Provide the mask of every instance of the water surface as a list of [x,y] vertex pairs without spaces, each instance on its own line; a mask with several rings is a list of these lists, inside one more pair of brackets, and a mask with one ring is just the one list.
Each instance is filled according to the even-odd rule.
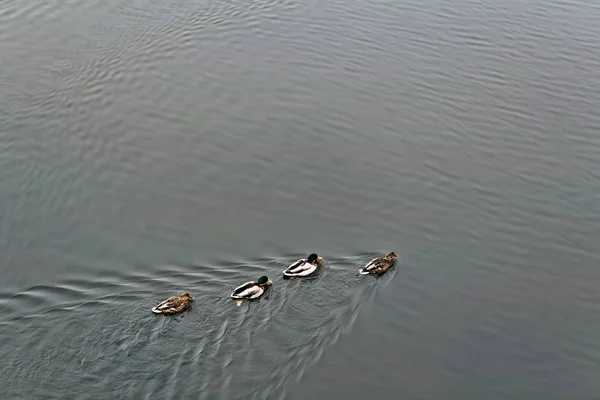
[[[588,399],[599,394],[600,268],[600,135],[600,7],[579,1],[327,1],[72,1],[6,0],[0,6],[0,322],[2,398],[275,398],[532,399]],[[236,285],[266,274],[276,283],[268,299],[238,308],[226,297]],[[325,271],[315,280],[282,281],[284,266],[311,251],[327,259]],[[161,299],[188,289],[197,299],[192,310],[175,319],[152,315],[148,310]],[[381,280],[357,276],[357,269],[374,255],[391,250],[402,256],[397,268]]]

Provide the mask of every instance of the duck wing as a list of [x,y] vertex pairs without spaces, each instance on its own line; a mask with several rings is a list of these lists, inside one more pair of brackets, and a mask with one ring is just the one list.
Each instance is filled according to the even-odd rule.
[[153,308],[152,311],[159,314],[172,314],[180,312],[185,306],[186,301],[176,296],[173,296],[162,302]]
[[254,282],[247,282],[235,288],[231,296],[233,298],[238,298],[236,299],[245,298],[254,298],[263,293],[263,289]]
[[312,263],[307,262],[307,260],[300,260],[295,263],[291,265],[288,269],[284,271],[284,276],[293,277],[308,276],[314,273],[320,264],[318,262]]
[[360,272],[362,274],[369,274],[379,272],[379,271],[388,267],[390,262],[389,260],[379,257],[381,258],[376,258],[372,260],[361,269]]
[[309,269],[314,266],[309,263],[308,263],[306,259],[300,259],[294,263],[289,266],[284,272],[284,274],[296,274]]
[[304,259],[300,259],[288,266],[285,272],[290,272],[303,265],[307,261]]

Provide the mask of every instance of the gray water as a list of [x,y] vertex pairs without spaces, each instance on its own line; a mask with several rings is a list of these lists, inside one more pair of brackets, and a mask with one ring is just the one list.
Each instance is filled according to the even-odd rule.
[[[600,7],[581,0],[273,1],[107,0],[3,0],[0,9],[0,399],[68,398],[333,399],[597,399],[600,394],[600,64]],[[265,274],[274,281],[273,290],[263,300],[238,307],[227,298],[234,286]],[[281,271],[291,262],[313,251],[324,257],[327,265],[317,279],[282,281]],[[151,314],[152,305],[185,289],[197,298],[192,310],[172,319]],[[372,257],[393,250],[401,257],[397,267],[380,279],[357,275],[358,268]]]

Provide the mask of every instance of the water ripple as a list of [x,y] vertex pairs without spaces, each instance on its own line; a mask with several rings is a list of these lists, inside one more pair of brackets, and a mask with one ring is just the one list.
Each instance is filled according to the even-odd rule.
[[[0,293],[1,326],[7,333],[1,355],[6,362],[0,371],[8,382],[4,390],[11,396],[21,389],[21,395],[37,397],[43,393],[57,396],[65,385],[76,386],[92,383],[89,395],[95,394],[94,386],[101,385],[116,395],[142,393],[181,398],[198,392],[204,399],[223,393],[257,399],[284,395],[286,387],[301,378],[305,370],[315,363],[326,349],[336,342],[342,332],[350,328],[362,306],[372,298],[380,284],[378,280],[356,276],[357,269],[369,257],[331,258],[320,275],[312,279],[285,281],[278,275],[296,256],[248,261],[243,263],[232,262],[208,266],[168,266],[158,269],[152,274],[138,272],[99,276],[87,275],[69,279],[57,285],[37,285],[16,294]],[[275,282],[271,292],[259,301],[237,307],[228,297],[230,290],[243,280],[268,273]],[[180,316],[168,318],[151,314],[149,308],[163,297],[188,289],[196,298],[193,308]],[[35,381],[42,378],[49,384],[42,389]],[[126,384],[119,377],[132,378]],[[244,393],[234,393],[244,387]]]
[[[384,1],[208,0],[106,0],[5,0],[0,3],[0,280],[1,374],[0,398],[64,397],[74,390],[83,397],[301,398],[317,387],[316,398],[410,397],[415,398],[584,398],[600,391],[594,362],[600,359],[594,328],[599,322],[598,273],[599,180],[600,39],[599,6],[584,1]],[[388,248],[409,251],[419,262],[386,293],[377,291],[386,280],[360,279],[355,270],[373,254],[355,254],[357,249]],[[315,280],[284,282],[277,277],[298,251],[318,247],[330,264]],[[227,296],[238,283],[266,274],[276,278],[275,290],[261,301],[236,307]],[[152,315],[148,309],[161,299],[187,289],[199,299],[191,311],[172,319]],[[376,300],[379,313],[360,313]],[[352,340],[337,340],[350,328]],[[330,259],[329,254],[354,254]]]

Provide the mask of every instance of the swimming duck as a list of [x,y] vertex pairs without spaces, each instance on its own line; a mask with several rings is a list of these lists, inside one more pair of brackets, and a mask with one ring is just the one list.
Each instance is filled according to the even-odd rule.
[[387,271],[390,267],[394,265],[395,260],[397,256],[394,252],[390,252],[383,257],[376,258],[372,260],[361,269],[358,271],[362,275],[377,274],[381,274]]
[[319,261],[323,258],[312,252],[306,259],[301,259],[290,265],[287,269],[283,271],[283,275],[288,278],[293,279],[297,277],[303,277],[308,276],[314,273],[321,265]]
[[243,299],[253,300],[259,298],[264,294],[268,287],[272,285],[272,281],[265,276],[261,276],[256,282],[247,282],[239,286],[235,289],[231,295],[231,298],[238,299],[238,305],[240,305]]
[[178,296],[174,296],[167,299],[162,302],[153,308],[152,307],[152,312],[159,314],[172,315],[180,313],[188,309],[191,305],[191,303],[194,299],[189,293],[185,292]]

